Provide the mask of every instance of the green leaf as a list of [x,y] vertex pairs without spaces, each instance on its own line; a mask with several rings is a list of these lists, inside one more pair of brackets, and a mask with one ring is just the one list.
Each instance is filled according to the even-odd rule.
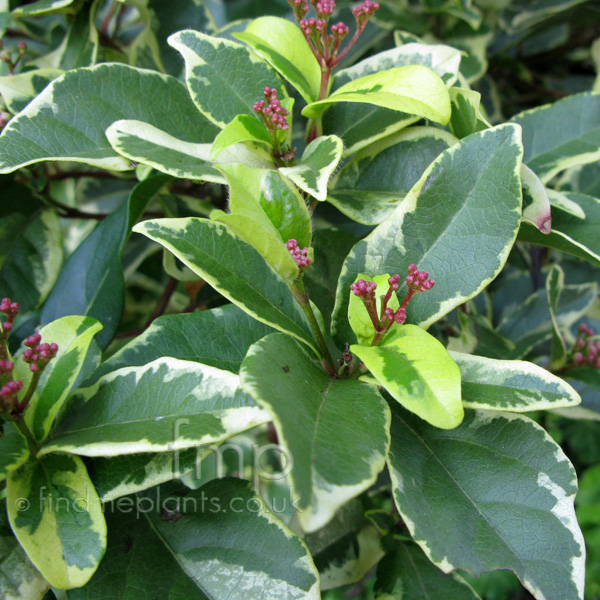
[[[513,342],[516,346],[509,358],[522,358],[538,345],[550,339],[553,334],[553,326],[548,303],[548,295],[545,289],[541,289],[530,296],[502,319],[497,328],[499,333]],[[563,287],[557,309],[554,311],[557,327],[568,329],[587,312],[597,297],[598,287],[596,283],[577,285],[568,285]]]
[[106,545],[106,526],[100,501],[86,471],[85,465],[79,457],[62,454],[41,459],[32,459],[9,476],[7,487],[7,499],[9,519],[15,535],[33,563],[52,586],[61,589],[68,589],[85,585],[94,573],[105,551]]
[[[152,526],[167,546],[177,561],[192,580],[211,600],[246,600],[259,597],[264,600],[299,599],[316,600],[320,597],[318,575],[306,546],[295,534],[284,526],[269,510],[248,482],[226,478],[210,482],[198,490],[190,492],[180,500],[178,510],[183,516],[174,523],[165,522],[158,511],[148,514]],[[160,499],[155,489],[142,496],[157,505]],[[168,489],[159,488],[163,497],[168,496]],[[170,505],[177,506],[177,497],[171,497]],[[208,507],[204,499],[210,499]]]
[[[95,335],[102,329],[102,325],[92,317],[68,316],[52,322],[39,330],[43,342],[58,344],[58,351],[56,357],[50,361],[41,376],[24,417],[36,440],[43,441],[47,436],[55,419],[63,406],[77,379],[82,368],[89,348]],[[19,356],[15,362],[15,373],[18,379],[23,381],[26,390],[33,375],[25,361]]]
[[112,600],[144,600],[151,598],[166,600],[208,600],[205,596],[166,547],[156,533],[150,526],[145,516],[139,513],[148,510],[141,498],[129,497],[106,507],[108,530],[108,539],[106,555],[94,576],[85,587],[67,591],[66,600],[98,600],[110,598]]
[[224,150],[233,145],[243,142],[250,142],[264,145],[271,149],[272,143],[265,125],[254,116],[242,114],[237,116],[230,122],[226,125],[216,138],[211,148],[211,157],[215,160]]
[[301,309],[294,299],[286,283],[268,265],[255,249],[230,233],[225,225],[204,219],[203,218],[146,220],[134,229],[159,243],[172,252],[175,256],[227,298],[258,320],[279,330],[287,332],[314,348],[312,332]]
[[196,144],[177,139],[163,131],[146,123],[135,121],[122,120],[114,122],[106,131],[106,136],[115,151],[129,160],[148,165],[162,172],[174,177],[218,183],[224,183],[223,176],[210,164],[210,144]]
[[443,80],[431,70],[418,64],[390,69],[372,74],[349,82],[338,89],[325,99],[310,104],[302,110],[302,115],[313,119],[319,117],[329,105],[339,102],[354,102],[371,104],[426,118],[438,123],[445,124],[449,121],[451,113],[449,96]]
[[562,334],[558,323],[557,314],[559,308],[560,296],[564,287],[564,272],[560,266],[555,263],[552,267],[546,279],[546,289],[548,297],[548,303],[550,315],[552,323],[552,348],[549,369],[555,371],[563,367],[566,361],[567,350],[565,341]]
[[0,481],[4,481],[11,472],[18,468],[28,460],[30,453],[26,439],[18,430],[14,425],[7,423],[4,427],[4,432],[0,438]]
[[186,82],[194,102],[203,115],[217,126],[223,128],[240,114],[256,116],[252,108],[257,101],[263,99],[265,86],[277,89],[280,100],[287,96],[285,88],[273,70],[246,47],[226,39],[213,37],[195,31],[187,30],[176,33],[168,38],[168,43],[182,54],[186,65]]
[[255,342],[269,333],[274,332],[271,328],[254,319],[233,304],[218,308],[188,314],[166,315],[155,320],[149,328],[126,345],[104,362],[85,383],[90,385],[106,374],[124,367],[140,366],[164,356],[203,363],[207,365],[237,373],[248,348]]
[[157,175],[148,178],[137,185],[130,194],[128,201],[124,203],[106,219],[99,223],[71,255],[64,266],[54,287],[42,309],[41,323],[49,323],[66,315],[85,315],[98,319],[103,325],[103,331],[96,337],[96,341],[102,349],[106,348],[115,335],[122,317],[124,300],[124,286],[121,253],[130,234],[132,226],[142,215],[147,205],[170,179],[164,175]]
[[99,34],[95,24],[95,20],[99,2],[95,1],[84,4],[77,12],[75,17],[72,21],[67,35],[63,42],[64,46],[64,50],[61,57],[60,68],[66,71],[81,67],[87,67],[92,66],[97,62],[99,43]]
[[524,412],[569,407],[577,405],[582,401],[576,391],[562,379],[554,375],[547,370],[529,362],[510,360],[499,360],[455,352],[449,353],[460,368],[462,384],[462,399],[464,407],[515,412]]
[[22,231],[17,230],[18,235],[15,239],[12,232],[8,235],[12,242],[11,252],[0,269],[0,296],[14,298],[19,300],[20,309],[23,314],[34,310],[41,305],[51,291],[60,273],[63,258],[62,233],[59,218],[54,210],[44,210],[26,224],[26,228]]
[[577,484],[575,471],[561,449],[539,425],[524,416],[508,413],[467,410],[462,426],[450,431],[434,428],[397,406],[393,409],[392,442],[388,461],[396,505],[412,536],[431,560],[446,573],[460,568],[475,576],[497,569],[511,569],[536,599],[583,600],[585,548],[573,507]]
[[354,220],[364,224],[375,225],[385,220],[398,206],[417,182],[430,164],[445,150],[458,142],[452,135],[441,129],[430,127],[411,127],[376,144],[371,145],[359,152],[347,162],[332,182],[327,200],[342,212]]
[[[510,119],[521,126],[523,130],[524,161],[545,183],[562,170],[579,165],[596,161],[600,158],[600,94],[583,93],[573,95],[555,103],[526,111]],[[561,127],[555,127],[558,122]]]
[[317,100],[319,96],[321,77],[321,70],[299,27],[290,21],[275,17],[261,17],[251,21],[245,31],[233,34],[236,38],[247,44],[260,56],[268,62],[300,93],[307,103]]
[[241,385],[257,402],[271,413],[281,443],[293,457],[290,476],[299,512],[298,517],[304,530],[312,533],[329,522],[341,506],[370,487],[383,467],[388,441],[389,413],[385,403],[374,386],[354,380],[332,380],[317,362],[291,337],[277,333],[265,337],[250,348],[240,370]]
[[583,212],[583,218],[572,211],[563,210],[555,205],[555,210],[552,211],[552,230],[549,235],[544,235],[527,222],[523,223],[519,233],[519,239],[527,242],[549,247],[578,257],[588,261],[595,265],[600,267],[600,240],[597,234],[597,224],[600,219],[600,200],[583,194],[565,192],[561,194]]
[[383,555],[378,531],[365,516],[365,507],[361,499],[357,498],[344,505],[335,515],[333,519],[323,528],[304,537],[320,575],[321,583],[321,590],[328,590],[360,581],[380,559]]
[[568,418],[587,419],[600,421],[600,371],[587,367],[570,369],[563,374],[568,383],[580,394],[582,401],[580,406],[573,408],[559,410],[558,413]]
[[461,399],[461,375],[460,370],[447,351],[439,341],[421,328],[413,325],[404,325],[399,327],[393,327],[379,346],[351,346],[351,351],[359,357],[373,376],[390,394],[396,400],[406,408],[434,426],[446,429],[456,428],[463,420],[463,409]]
[[377,569],[377,577],[374,588],[375,600],[420,600],[432,598],[451,598],[455,600],[481,600],[475,592],[459,575],[453,575],[445,574],[433,565],[416,545],[405,543],[398,543],[396,547],[385,556],[379,563]]
[[239,388],[238,377],[232,373],[197,363],[164,357],[140,367],[126,367],[107,374],[90,387],[79,390],[73,400],[73,410],[62,420],[40,452],[41,455],[58,451],[89,456],[113,456],[143,452],[172,451],[220,442],[240,432],[269,420],[268,414],[256,406],[250,397]]
[[280,168],[279,170],[305,192],[322,201],[327,200],[327,187],[329,179],[336,168],[341,158],[343,150],[343,143],[341,139],[335,136],[321,136],[307,146],[298,165],[291,167]]
[[521,165],[521,181],[523,189],[523,220],[535,226],[541,233],[546,235],[550,233],[552,228],[552,218],[550,201],[546,189],[541,181],[537,176],[526,164]]
[[7,108],[13,115],[24,109],[27,104],[41,92],[53,80],[62,75],[63,71],[59,69],[37,69],[13,75],[0,77],[0,93]]
[[455,136],[461,139],[473,133],[487,129],[491,126],[481,112],[480,108],[481,94],[472,90],[452,87],[449,91],[451,101],[452,111],[451,119],[449,125],[452,132]]
[[521,0],[511,4],[507,17],[513,17],[510,21],[510,26],[519,31],[533,26],[545,20],[553,17],[566,10],[585,2],[585,0]]
[[13,534],[9,524],[5,501],[0,502],[0,595],[3,600],[42,600],[50,586],[31,563],[24,551]]
[[522,151],[518,129],[511,125],[504,125],[471,135],[442,153],[432,164],[394,212],[366,238],[358,243],[347,258],[339,281],[333,325],[337,340],[341,345],[354,339],[346,317],[350,285],[361,272],[375,275],[386,272],[403,276],[412,262],[430,273],[436,284],[432,290],[416,296],[408,307],[409,321],[425,328],[466,300],[475,296],[495,278],[502,268],[515,239],[521,215],[521,188],[519,178]]
[[[103,168],[124,171],[132,168],[129,161],[116,154],[105,135],[106,129],[116,121],[124,119],[138,120],[159,128],[175,138],[194,143],[212,141],[217,129],[199,114],[183,85],[171,77],[115,63],[70,71],[56,79],[3,129],[0,139],[0,173],[6,173],[27,165],[46,160],[65,160],[85,163]],[[166,105],[172,109],[164,111]]]
[[74,0],[38,0],[23,6],[19,7],[12,11],[12,17],[26,17],[47,15],[65,11],[62,9],[68,9],[69,6],[74,3]]
[[[335,134],[344,140],[344,156],[350,155],[378,139],[382,139],[419,120],[418,118],[385,108],[372,105],[353,103],[340,103],[331,105],[324,123],[325,134]],[[460,52],[448,46],[411,43],[398,48],[381,52],[337,73],[333,82],[332,91],[336,91],[343,85],[362,76],[395,67],[410,65],[422,65],[430,68],[442,78],[448,87],[456,82],[460,60]]]
[[[357,296],[351,293],[348,309],[348,320],[357,339],[360,344],[367,346],[371,344],[375,336],[374,325],[370,317],[364,302]],[[390,274],[385,274],[379,275],[373,278],[361,273],[357,276],[357,280],[361,279],[367,281],[377,283],[376,302],[377,315],[381,315],[382,297],[388,293],[390,287],[389,282]],[[395,311],[399,308],[400,304],[396,295],[393,293],[387,305]]]

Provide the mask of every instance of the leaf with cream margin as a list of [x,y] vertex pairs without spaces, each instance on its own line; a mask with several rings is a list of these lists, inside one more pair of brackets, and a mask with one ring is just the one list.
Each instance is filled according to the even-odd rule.
[[[42,337],[42,343],[56,343],[58,347],[57,355],[48,364],[41,375],[24,417],[35,439],[40,442],[46,438],[57,416],[61,410],[79,375],[94,337],[102,328],[101,323],[91,317],[67,316],[56,320],[39,330]],[[19,355],[15,361],[15,377],[23,381],[25,390],[29,386],[33,376],[28,364]]]
[[12,16],[17,18],[48,15],[62,12],[69,11],[70,5],[74,4],[75,0],[38,0],[26,5],[18,7],[12,11]]
[[538,230],[528,223],[524,222],[519,232],[519,240],[555,249],[588,261],[596,266],[600,266],[600,237],[597,233],[597,224],[600,220],[600,199],[587,195],[563,191],[562,196],[574,205],[560,207],[555,203],[552,213],[552,231],[547,235],[541,234]]
[[327,186],[330,178],[337,166],[341,158],[343,150],[343,141],[336,136],[320,136],[307,146],[298,164],[292,167],[279,168],[279,171],[291,180],[303,191],[321,201],[327,200]]
[[40,455],[58,451],[89,456],[114,456],[144,452],[172,451],[221,442],[238,433],[269,420],[268,414],[257,406],[240,388],[236,374],[198,363],[164,357],[140,367],[126,367],[107,374],[90,387],[81,389],[74,395],[69,413],[60,422],[42,448]]
[[[529,110],[512,117],[511,121],[520,125],[523,131],[524,161],[538,176],[545,183],[558,173],[572,167],[597,161],[600,157],[600,94],[589,93],[573,94],[557,102]],[[560,122],[560,127],[555,126]]]
[[[105,134],[109,126],[120,120],[137,120],[159,128],[175,138],[192,143],[211,142],[218,129],[200,114],[191,100],[185,87],[173,77],[116,63],[105,63],[93,67],[77,69],[65,73],[53,81],[4,128],[0,137],[0,173],[7,173],[36,162],[54,160],[86,163],[100,168],[123,171],[132,169],[131,162],[114,151]],[[171,110],[165,111],[164,106],[170,106]]]
[[264,96],[264,87],[277,88],[279,100],[283,100],[287,95],[284,86],[274,70],[245,46],[228,39],[214,37],[193,30],[184,30],[171,35],[168,39],[169,45],[176,49],[184,57],[186,68],[186,82],[193,101],[205,117],[220,128],[224,127],[239,115],[249,115],[255,117],[253,105]]
[[315,349],[312,331],[301,308],[295,300],[287,284],[265,261],[258,251],[234,235],[224,224],[192,217],[193,218],[148,220],[137,225],[134,230],[161,244],[186,265],[232,302],[260,321],[274,328],[289,333]]
[[433,427],[396,405],[392,411],[392,440],[388,461],[396,506],[411,535],[433,563],[446,573],[461,569],[475,576],[497,569],[511,569],[536,599],[583,600],[585,561],[585,545],[573,508],[577,482],[575,470],[556,442],[536,423],[523,415],[490,411],[466,410],[464,422],[457,428],[449,431]]
[[[392,214],[365,238],[356,244],[346,260],[339,279],[333,325],[336,340],[342,346],[355,338],[347,322],[349,286],[361,272],[372,276],[387,272],[403,276],[412,262],[430,274],[437,284],[431,290],[415,296],[407,308],[408,321],[426,328],[455,307],[478,294],[501,272],[515,239],[521,216],[521,200],[520,170],[522,151],[518,127],[512,125],[503,125],[470,135],[439,155]],[[406,287],[402,281],[399,291],[400,298],[405,293]]]
[[299,510],[298,518],[305,532],[314,532],[328,523],[341,506],[367,489],[374,483],[383,466],[388,445],[389,409],[375,387],[355,380],[340,380],[330,378],[319,364],[305,351],[303,346],[289,336],[277,333],[267,336],[252,346],[242,364],[240,375],[242,387],[262,406],[270,412],[281,444],[286,447],[294,460],[289,474]]
[[492,126],[480,111],[481,94],[473,90],[456,87],[451,87],[449,91],[452,109],[452,115],[449,125],[453,134],[460,139],[478,131],[484,130]]
[[12,529],[30,559],[47,581],[54,587],[61,589],[69,589],[85,585],[95,572],[106,548],[106,525],[100,501],[82,460],[76,456],[61,454],[38,459],[32,458],[9,476],[7,483],[7,501],[8,513]]
[[301,95],[307,103],[318,100],[321,81],[321,70],[300,29],[297,25],[288,20],[276,17],[260,17],[251,21],[243,32],[234,33],[235,37],[248,45],[260,56],[274,67]]
[[369,145],[347,161],[331,183],[327,199],[331,203],[339,210],[354,220],[367,225],[376,225],[384,221],[397,207],[440,153],[457,143],[457,138],[444,130],[432,127],[410,127],[375,144]]
[[106,136],[115,152],[132,161],[150,166],[164,173],[175,177],[217,183],[224,183],[224,178],[212,165],[210,158],[210,144],[199,144],[180,140],[153,126],[139,121],[129,120],[120,120],[112,124],[106,131]]
[[8,519],[5,500],[0,500],[0,597],[4,600],[42,600],[51,585],[41,576],[38,570],[34,567],[12,532]]
[[447,89],[442,79],[431,70],[420,65],[411,65],[378,72],[348,82],[325,99],[310,104],[303,109],[302,114],[313,119],[319,117],[331,104],[339,102],[354,102],[371,104],[422,117],[443,124],[448,123],[451,115],[450,101]]
[[465,407],[514,412],[524,412],[570,407],[580,405],[581,399],[574,389],[562,379],[534,363],[514,360],[499,360],[451,351],[450,355],[460,368],[461,374],[462,402]]
[[461,371],[441,342],[419,327],[412,325],[393,326],[378,346],[366,346],[352,345],[349,349],[361,359],[370,373],[377,381],[394,399],[409,410],[436,427],[451,429],[457,427],[463,419],[463,406],[461,400]]
[[7,109],[14,115],[24,109],[27,104],[43,91],[46,86],[53,80],[62,75],[63,70],[57,69],[36,69],[31,71],[0,77],[0,93]]
[[538,177],[526,164],[522,164],[521,169],[521,180],[523,191],[523,220],[528,222],[535,226],[543,234],[550,234],[552,227],[552,218],[550,201],[545,187]]
[[172,498],[167,507],[175,507],[183,515],[172,524],[163,519],[159,509],[146,514],[152,527],[190,578],[210,600],[245,600],[256,598],[263,600],[316,600],[320,599],[319,576],[306,545],[269,510],[263,500],[253,489],[249,482],[231,478],[210,481],[198,490],[191,491],[174,484],[155,488],[139,496],[141,501],[148,500],[151,506],[159,506],[162,498]]
[[552,325],[552,345],[550,361],[548,369],[555,372],[560,369],[565,365],[567,354],[566,343],[560,328],[557,317],[559,307],[560,299],[564,286],[565,275],[563,270],[558,264],[554,264],[547,275],[546,282],[546,290],[548,298],[548,304]]

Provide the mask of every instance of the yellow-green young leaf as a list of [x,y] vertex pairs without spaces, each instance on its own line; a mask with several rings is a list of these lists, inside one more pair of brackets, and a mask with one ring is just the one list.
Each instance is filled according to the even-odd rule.
[[12,532],[8,519],[5,499],[1,499],[0,504],[0,596],[3,600],[42,600],[48,590],[50,585],[32,564]]
[[545,186],[533,171],[527,165],[521,164],[521,180],[523,192],[523,220],[533,225],[539,229],[542,234],[547,234],[551,233],[552,223],[551,206]]
[[[42,441],[46,438],[56,417],[64,404],[81,370],[93,338],[102,328],[101,323],[91,317],[67,316],[54,321],[39,331],[44,343],[57,343],[59,352],[49,363],[42,374],[25,415],[26,422],[37,440]],[[26,390],[32,377],[28,364],[19,356],[15,363],[16,376],[23,381]]]
[[371,104],[426,118],[438,123],[447,124],[451,115],[450,98],[443,80],[429,68],[418,65],[403,66],[397,67],[362,77],[345,84],[324,100],[314,102],[303,109],[302,114],[310,118],[316,118],[331,104],[339,102],[354,102]]
[[27,442],[24,437],[12,423],[5,423],[2,437],[0,437],[0,481],[5,480],[10,473],[26,462],[30,454]]
[[126,367],[108,374],[88,388],[80,389],[75,395],[73,406],[79,407],[65,416],[41,450],[40,456],[58,451],[89,456],[106,456],[185,449],[202,445],[221,442],[240,432],[268,421],[268,414],[257,406],[240,388],[238,375],[199,363],[164,357],[140,367]]
[[182,54],[186,65],[186,82],[193,101],[206,118],[222,129],[237,116],[242,114],[254,116],[253,104],[264,98],[264,90],[266,86],[277,89],[279,99],[283,100],[287,96],[285,88],[273,69],[243,45],[227,39],[213,37],[196,31],[186,30],[174,34],[168,38],[168,43]]
[[22,73],[0,77],[0,94],[7,108],[13,115],[20,111],[34,98],[53,80],[62,75],[63,71],[59,69],[38,69]]
[[389,408],[374,386],[354,380],[340,380],[329,377],[319,363],[305,351],[303,346],[289,336],[277,333],[265,337],[250,348],[240,370],[241,385],[259,404],[268,410],[273,418],[280,441],[292,458],[290,476],[299,511],[298,517],[304,530],[308,532],[316,531],[330,521],[341,506],[367,489],[374,483],[383,466],[388,446]]
[[445,347],[435,338],[421,328],[414,325],[404,325],[390,331],[379,346],[351,346],[351,351],[361,359],[374,378],[389,392],[391,396],[406,408],[434,426],[445,429],[455,428],[461,423],[464,414],[461,398],[461,376],[459,367],[452,359]]
[[[369,315],[365,305],[361,298],[351,293],[348,309],[348,320],[357,338],[359,344],[366,346],[370,345],[375,335],[374,325]],[[377,283],[376,298],[377,314],[381,315],[382,296],[386,295],[389,289],[389,274],[379,275],[373,278],[361,273],[357,276],[356,280],[360,279],[371,282]],[[399,302],[395,293],[393,293],[387,306],[395,310],[399,308]]]
[[233,234],[224,224],[192,217],[193,218],[148,220],[137,225],[134,230],[161,244],[222,294],[258,320],[277,329],[289,333],[315,349],[312,331],[301,308],[295,300],[287,284],[268,264],[256,250]]
[[278,169],[291,180],[302,190],[321,201],[327,200],[327,187],[329,179],[340,161],[343,150],[343,141],[336,136],[321,136],[307,146],[298,165]]
[[200,144],[183,141],[147,123],[131,120],[121,120],[112,124],[106,131],[106,136],[112,147],[116,152],[132,161],[150,166],[162,172],[175,177],[218,183],[224,183],[223,176],[210,164],[210,144]]
[[39,459],[32,459],[10,475],[7,485],[7,504],[11,526],[20,543],[33,563],[52,586],[61,589],[69,589],[85,585],[94,573],[106,549],[106,525],[100,501],[83,463],[79,457],[62,454]]
[[235,144],[243,142],[251,142],[264,145],[270,148],[272,143],[265,125],[254,116],[243,114],[237,116],[223,128],[216,138],[211,148],[211,156],[214,161],[227,148]]
[[233,34],[236,38],[252,47],[256,53],[266,60],[292,85],[298,90],[307,103],[317,100],[319,96],[321,77],[321,70],[301,31],[297,25],[285,19],[274,17],[261,17],[251,21],[245,31]]
[[464,407],[515,412],[526,412],[540,410],[571,407],[580,404],[581,399],[574,389],[562,379],[554,375],[547,370],[529,362],[513,360],[499,360],[455,352],[449,353],[460,369],[462,385],[462,399]]

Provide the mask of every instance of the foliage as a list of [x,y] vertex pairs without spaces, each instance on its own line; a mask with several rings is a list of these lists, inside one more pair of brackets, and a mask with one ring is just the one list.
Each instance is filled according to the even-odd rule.
[[598,284],[600,201],[600,5],[592,0],[364,0],[360,5],[330,0],[297,0],[265,6],[258,0],[36,0],[0,0],[0,183],[0,596],[6,600],[137,598],[234,600],[363,598],[409,600],[426,598],[571,600],[600,599],[600,353]]

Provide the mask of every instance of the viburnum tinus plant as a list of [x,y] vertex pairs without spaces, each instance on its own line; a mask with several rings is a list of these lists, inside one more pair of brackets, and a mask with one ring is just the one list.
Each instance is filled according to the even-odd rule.
[[[49,0],[0,2],[0,93],[2,100],[0,151],[0,594],[3,599],[141,599],[230,600],[374,598],[381,600],[523,598],[526,592],[538,600],[584,600],[600,591],[599,520],[600,351],[598,290],[600,195],[600,96],[592,65],[599,62],[594,2],[438,1],[338,4],[332,0],[294,0],[269,7],[279,16],[261,16],[257,2],[228,3],[194,0]],[[577,473],[565,450],[584,477],[576,515]],[[580,522],[590,550],[590,574],[585,580],[586,550]],[[565,77],[576,63],[577,85]]]

